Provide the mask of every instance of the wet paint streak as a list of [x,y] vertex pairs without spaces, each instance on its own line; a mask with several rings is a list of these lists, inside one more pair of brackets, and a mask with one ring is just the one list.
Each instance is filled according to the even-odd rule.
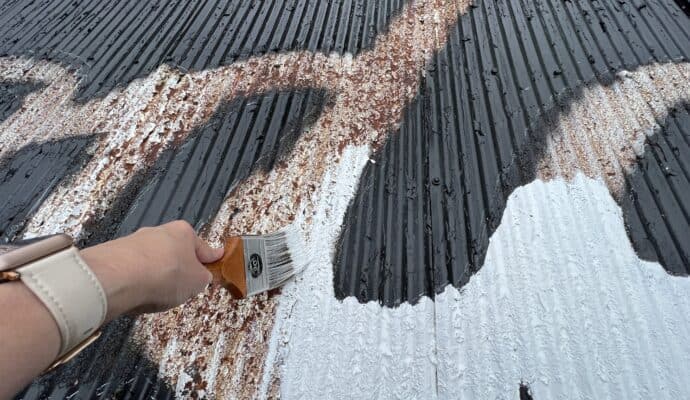
[[[670,2],[655,3],[642,11],[605,2],[594,10],[586,4],[545,0],[534,2],[480,2],[453,27],[446,47],[432,58],[418,97],[405,111],[399,135],[388,135],[388,142],[364,171],[360,189],[345,218],[345,228],[337,248],[334,290],[339,299],[354,295],[360,302],[377,301],[391,307],[441,292],[448,283],[461,287],[481,267],[491,235],[500,220],[507,196],[518,186],[529,182],[535,177],[572,176],[577,169],[605,180],[616,198],[620,198],[625,180],[648,136],[676,103],[689,97],[687,60],[690,40],[677,40],[690,35],[683,27],[686,17],[669,15]],[[614,22],[625,29],[603,32],[598,21]],[[685,268],[681,261],[664,264],[669,271]],[[677,253],[674,242],[658,251]],[[579,143],[570,147],[558,143]]]

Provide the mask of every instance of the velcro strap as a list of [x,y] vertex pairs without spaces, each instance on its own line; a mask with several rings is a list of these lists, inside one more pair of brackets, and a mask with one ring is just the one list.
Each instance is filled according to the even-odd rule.
[[107,301],[103,288],[94,274],[81,257],[76,247],[71,247],[47,257],[40,259],[18,269],[22,280],[31,291],[41,300],[51,313],[59,327],[61,338],[61,345],[58,358],[86,339],[90,335],[104,322],[107,310]]

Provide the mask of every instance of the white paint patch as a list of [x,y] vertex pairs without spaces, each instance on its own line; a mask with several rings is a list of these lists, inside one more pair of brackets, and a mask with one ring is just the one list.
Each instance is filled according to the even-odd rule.
[[319,201],[305,241],[312,256],[312,264],[296,280],[283,289],[272,340],[279,348],[277,360],[267,359],[267,365],[282,361],[281,394],[286,399],[297,398],[426,398],[435,391],[433,302],[426,297],[414,307],[407,303],[394,310],[380,307],[377,303],[360,304],[353,297],[341,302],[336,299],[333,290],[332,253],[348,203],[355,193],[360,174],[369,157],[369,147],[347,147],[338,166],[326,173],[321,192],[314,195]]
[[492,236],[484,266],[461,291],[450,287],[436,299],[437,341],[439,352],[439,393],[445,398],[515,398],[520,380],[529,381],[535,399],[581,398],[646,399],[669,399],[690,398],[690,381],[686,378],[690,363],[690,318],[690,279],[668,275],[659,264],[639,260],[626,235],[621,211],[602,182],[577,174],[570,184],[559,179],[547,183],[536,181],[518,189],[510,196],[500,226]]
[[266,364],[281,363],[281,394],[284,399],[363,398],[517,398],[519,383],[528,382],[535,399],[580,398],[690,398],[690,381],[685,377],[690,367],[690,279],[669,276],[659,264],[639,260],[626,237],[621,211],[602,182],[577,174],[570,184],[560,179],[547,182],[537,181],[518,189],[509,197],[502,222],[492,237],[484,267],[460,290],[450,286],[433,301],[425,297],[415,306],[405,304],[397,308],[384,308],[375,303],[359,304],[353,297],[341,302],[334,297],[332,255],[347,205],[355,190],[361,169],[367,161],[368,148],[347,148],[338,166],[325,175],[325,181],[306,241],[315,261],[300,277],[285,287],[279,304],[270,353]]
[[186,371],[182,370],[183,371],[179,371],[178,376],[177,383],[175,387],[176,398],[183,398],[185,394],[189,392],[185,388],[189,383],[193,381],[193,379]]
[[167,362],[177,353],[178,347],[177,338],[173,337],[170,341],[165,348],[163,353],[161,357],[161,360],[159,364],[159,375],[162,375],[165,371],[167,366]]

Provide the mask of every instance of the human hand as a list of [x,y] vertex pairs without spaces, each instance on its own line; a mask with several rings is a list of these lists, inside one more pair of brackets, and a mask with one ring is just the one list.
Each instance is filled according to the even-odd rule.
[[108,297],[108,310],[106,322],[124,313],[154,312],[166,310],[181,304],[204,289],[211,282],[212,276],[203,264],[212,262],[222,257],[224,248],[213,249],[197,236],[193,228],[186,221],[175,221],[157,227],[143,228],[130,235],[82,250],[81,255],[97,276]]

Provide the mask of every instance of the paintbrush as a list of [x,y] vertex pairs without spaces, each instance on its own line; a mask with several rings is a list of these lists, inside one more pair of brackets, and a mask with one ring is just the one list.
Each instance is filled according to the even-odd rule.
[[226,239],[224,256],[220,260],[206,265],[213,275],[215,282],[220,284],[230,291],[235,298],[242,298],[273,289],[281,286],[297,273],[304,269],[308,263],[304,256],[303,247],[298,230],[291,228],[287,228],[270,234],[237,236]]

